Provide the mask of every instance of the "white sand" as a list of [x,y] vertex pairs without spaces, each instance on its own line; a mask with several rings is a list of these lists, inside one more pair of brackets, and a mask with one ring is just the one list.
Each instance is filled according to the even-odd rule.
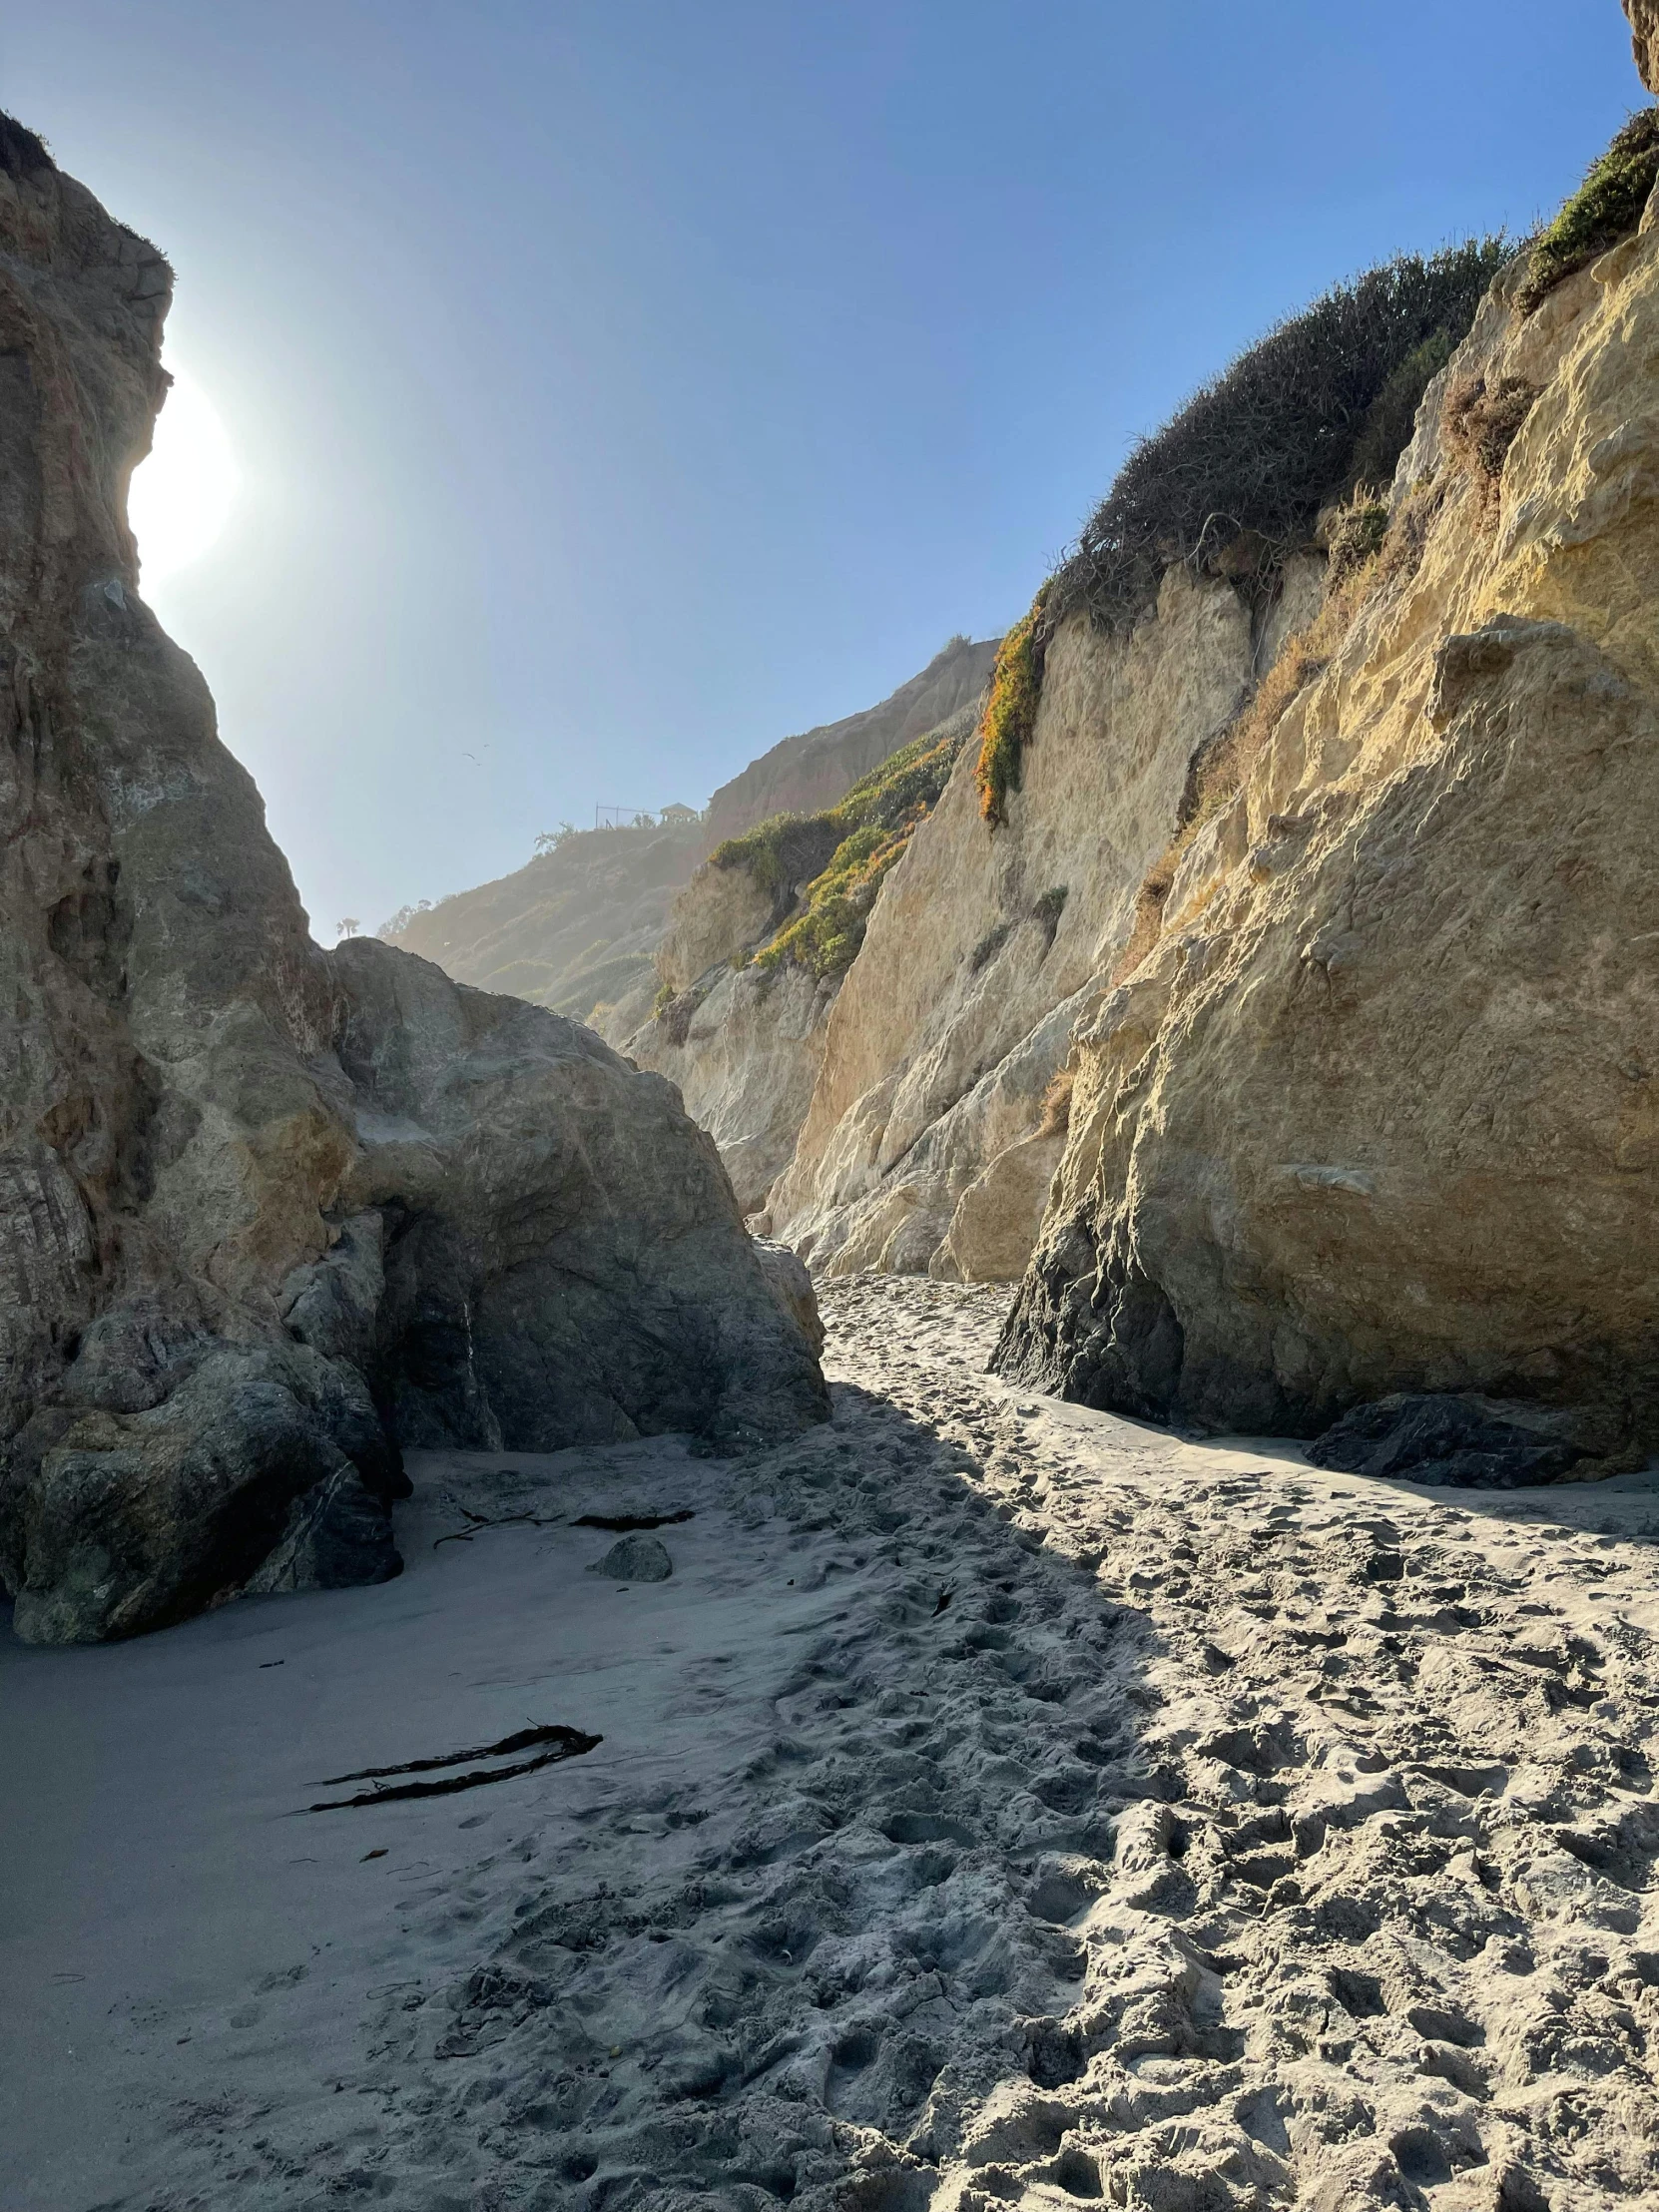
[[[937,1285],[867,1281],[827,1291],[836,1423],[797,1446],[732,1466],[667,1442],[557,1455],[425,1455],[399,1529],[409,1571],[380,1590],[253,1601],[130,1646],[59,1653],[0,1646],[6,1801],[0,1909],[0,2205],[21,2212],[330,2207],[852,2207],[871,2212],[1105,2201],[1162,2212],[1384,2204],[1568,2212],[1659,2201],[1659,2105],[1646,2052],[1659,2030],[1659,1813],[1647,1764],[1659,1701],[1659,1487],[1652,1476],[1522,1494],[1428,1492],[1315,1472],[1287,1445],[1201,1445],[1011,1390],[980,1374],[1001,1299]],[[308,1815],[324,1777],[480,1745],[537,1722],[602,1733],[589,1756],[451,1798]],[[681,1508],[671,1581],[625,1589],[583,1570],[614,1541],[573,1515]],[[461,1509],[559,1516],[432,1546],[468,1524]]]

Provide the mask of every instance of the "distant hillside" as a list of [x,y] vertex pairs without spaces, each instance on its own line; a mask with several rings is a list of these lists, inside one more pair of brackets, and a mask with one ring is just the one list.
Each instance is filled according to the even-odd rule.
[[690,876],[710,841],[704,822],[671,827],[580,831],[510,875],[454,895],[408,917],[400,928],[381,930],[389,941],[432,960],[458,981],[531,1000],[577,1018],[585,1018],[596,1003],[616,998],[653,972],[652,961],[674,893]]
[[531,1000],[579,1019],[622,1001],[631,1024],[647,1010],[659,984],[652,958],[663,937],[673,896],[715,844],[782,811],[813,813],[832,806],[873,769],[978,696],[987,680],[997,643],[955,638],[920,672],[874,708],[783,741],[716,793],[703,820],[673,827],[582,830],[512,873],[382,925],[382,938],[434,961],[456,980]]
[[901,747],[938,727],[983,692],[995,658],[997,639],[976,642],[957,636],[918,674],[876,707],[782,741],[713,795],[708,814],[708,845],[740,834],[768,817],[785,813],[811,814],[833,806],[856,784]]

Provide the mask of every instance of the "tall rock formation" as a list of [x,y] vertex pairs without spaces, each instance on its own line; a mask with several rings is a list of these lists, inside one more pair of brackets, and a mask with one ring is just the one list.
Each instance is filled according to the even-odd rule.
[[1401,1391],[1464,1391],[1558,1408],[1591,1449],[1659,1433],[1659,894],[1652,863],[1659,798],[1659,230],[1636,199],[1628,234],[1588,264],[1521,258],[1500,276],[1465,342],[1430,387],[1394,484],[1386,532],[1290,659],[1290,679],[1258,705],[1247,775],[1182,845],[1148,909],[1153,923],[1076,1039],[1070,1135],[1054,1196],[999,1357],[1004,1371],[1125,1411],[1234,1429],[1313,1431],[1355,1402]]
[[329,956],[316,949],[251,780],[219,743],[207,687],[140,600],[124,496],[167,386],[158,347],[172,281],[165,262],[56,168],[31,133],[0,123],[0,946],[6,1006],[0,1115],[0,1562],[21,1635],[43,1641],[118,1636],[174,1619],[231,1591],[373,1579],[396,1570],[385,1505],[399,1487],[398,1439],[533,1448],[675,1427],[733,1441],[792,1432],[824,1413],[823,1382],[791,1302],[747,1237],[712,1144],[685,1120],[673,1091],[558,1015],[458,986],[426,963],[372,942]]
[[1326,295],[1268,335],[1132,454],[1072,557],[1003,641],[980,734],[884,887],[827,1025],[818,1084],[792,1160],[770,1194],[762,1220],[829,1274],[874,1269],[983,1280],[1018,1279],[1035,1239],[1068,1124],[1071,1045],[1156,926],[1155,884],[1164,858],[1211,807],[1253,698],[1273,692],[1282,653],[1319,610],[1328,561],[1345,576],[1382,509],[1373,487],[1392,471],[1425,384],[1467,329],[1503,250],[1474,240],[1426,260],[1404,256]]

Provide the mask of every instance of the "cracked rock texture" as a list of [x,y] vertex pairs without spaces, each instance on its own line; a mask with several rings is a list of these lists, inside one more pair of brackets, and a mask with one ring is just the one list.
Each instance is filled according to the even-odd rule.
[[262,1576],[264,1588],[374,1579],[396,1571],[385,1507],[400,1486],[398,1440],[538,1447],[683,1427],[725,1442],[791,1434],[822,1416],[823,1386],[812,1351],[746,1235],[712,1143],[687,1121],[671,1088],[554,1013],[458,986],[429,964],[375,943],[318,951],[251,780],[219,742],[206,685],[141,602],[124,496],[167,386],[157,351],[172,280],[166,264],[7,121],[0,132],[0,954],[9,1019],[0,1035],[0,1560],[24,1637],[64,1641],[126,1634],[179,1617]]
[[[677,897],[667,933],[656,955],[657,974],[670,997],[629,1033],[609,1019],[603,1029],[640,1066],[655,1068],[677,1083],[690,1114],[716,1137],[742,1207],[764,1228],[769,1193],[791,1163],[823,1070],[831,1013],[845,977],[844,968],[820,976],[792,960],[762,966],[753,959],[800,911],[842,838],[836,827],[804,818],[786,863],[794,879],[778,882],[753,864],[704,864]],[[954,695],[960,679],[980,666],[979,650],[962,648],[939,656],[937,680],[918,692],[919,678],[898,695],[915,694],[912,705]],[[976,696],[921,738],[928,744],[971,742],[983,702]]]
[[678,896],[656,958],[656,974],[674,997],[628,1029],[607,1018],[603,1030],[637,1065],[657,1071],[677,1085],[689,1113],[714,1136],[744,1213],[755,1215],[792,1154],[822,1062],[826,1024],[841,978],[817,979],[792,963],[770,970],[741,962],[776,933],[792,895],[764,885],[746,868],[704,864]]
[[1642,81],[1649,91],[1659,94],[1659,4],[1654,0],[1623,0],[1625,13],[1631,25],[1633,54]]
[[768,1194],[789,1163],[810,1107],[823,1061],[827,1028],[841,977],[820,979],[790,962],[769,970],[750,964],[738,969],[724,965],[659,1021],[646,1021],[622,1048],[637,1064],[658,1069],[678,1085],[688,1111],[715,1137],[742,1207],[764,1227]]
[[[1458,355],[1430,388],[1394,485],[1394,532],[1343,630],[1277,721],[1237,796],[1207,819],[1179,858],[1154,937],[1077,1032],[1068,1145],[1039,1243],[999,1353],[1003,1371],[1103,1407],[1250,1432],[1314,1433],[1355,1402],[1398,1391],[1466,1392],[1578,1410],[1574,1441],[1598,1453],[1655,1437],[1659,1300],[1652,1227],[1659,1187],[1659,900],[1651,857],[1659,805],[1659,235],[1651,206],[1640,230],[1523,315],[1513,303],[1520,266],[1501,275]],[[1479,377],[1488,391],[1535,395],[1494,476],[1443,435],[1446,399]]]

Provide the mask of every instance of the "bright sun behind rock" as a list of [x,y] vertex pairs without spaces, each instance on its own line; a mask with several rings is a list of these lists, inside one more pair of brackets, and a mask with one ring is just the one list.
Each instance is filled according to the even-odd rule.
[[152,453],[134,473],[128,511],[138,543],[144,585],[151,588],[201,559],[218,540],[229,517],[240,481],[231,445],[217,411],[199,385],[186,375],[177,374],[157,423]]

